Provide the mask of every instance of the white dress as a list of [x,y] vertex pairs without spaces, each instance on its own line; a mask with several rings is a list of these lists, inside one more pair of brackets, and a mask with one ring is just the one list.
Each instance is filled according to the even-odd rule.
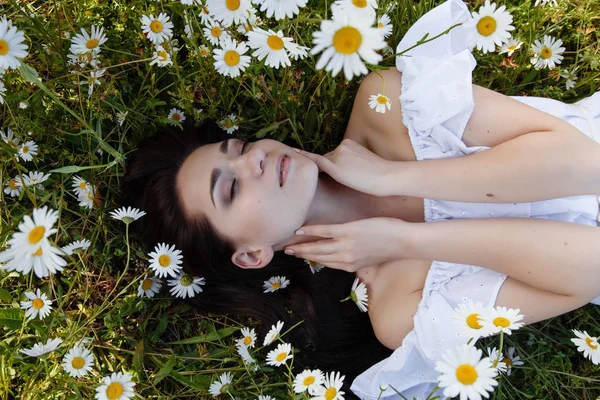
[[[466,342],[458,333],[452,321],[453,308],[468,299],[481,302],[485,306],[494,306],[500,288],[507,276],[502,273],[481,267],[433,260],[425,282],[422,297],[414,318],[414,328],[404,339],[401,346],[388,357],[356,377],[350,388],[362,400],[378,400],[382,383],[391,385],[409,399],[423,400],[437,384],[438,373],[433,368],[445,350]],[[485,146],[467,146],[462,140],[462,134],[473,110],[472,71],[477,64],[465,42],[464,29],[460,26],[433,41],[417,47],[396,60],[396,66],[402,73],[402,91],[400,99],[404,125],[407,127],[417,160],[423,160],[462,156],[490,149]],[[425,222],[459,218],[529,217],[564,221],[593,226],[600,226],[600,196],[584,195],[527,203],[472,203],[424,199]],[[529,97],[511,97],[560,118],[575,126],[584,134],[600,143],[600,92],[575,104],[566,104],[552,99]],[[427,33],[432,37],[469,18],[468,7],[460,0],[448,0],[423,16],[411,27],[397,47],[397,53],[412,46]],[[389,387],[380,398],[384,399],[402,399]],[[593,302],[600,305],[600,297]],[[441,388],[436,394],[442,396]]]

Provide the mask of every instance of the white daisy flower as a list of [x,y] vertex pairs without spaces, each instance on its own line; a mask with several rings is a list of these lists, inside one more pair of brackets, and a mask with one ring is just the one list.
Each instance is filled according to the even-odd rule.
[[304,371],[297,375],[294,381],[294,393],[301,393],[308,390],[309,394],[313,394],[315,390],[319,386],[324,382],[324,376],[320,369],[316,369],[314,370],[306,369]]
[[14,135],[13,131],[9,128],[8,128],[6,132],[6,134],[4,131],[0,130],[0,135],[5,143],[16,149],[20,141],[20,139]]
[[209,10],[207,6],[205,5],[201,5],[201,10],[198,15],[199,19],[200,17],[201,23],[205,25],[210,23],[213,19]]
[[367,312],[368,302],[368,298],[367,289],[364,283],[358,283],[359,281],[358,276],[354,281],[352,287],[350,296],[351,298],[362,312]]
[[299,8],[306,6],[308,0],[262,0],[259,2],[255,2],[256,4],[260,4],[260,11],[265,11],[267,19],[273,16],[277,21],[286,17],[291,18],[300,12]]
[[0,262],[10,261],[2,267],[8,271],[15,270],[25,275],[29,273],[33,269],[36,276],[40,278],[45,278],[62,270],[67,263],[61,256],[64,255],[63,251],[53,246],[47,241],[42,241],[36,250],[30,253],[25,253],[21,251],[13,251],[12,247],[5,252],[8,254],[0,253]]
[[78,195],[78,199],[80,207],[85,207],[89,209],[91,209],[96,201],[98,200],[97,195],[96,187],[92,184],[88,184],[88,190]]
[[94,358],[90,350],[81,346],[74,346],[64,356],[62,364],[63,369],[71,376],[77,378],[85,376],[89,372],[91,371],[94,366]]
[[456,327],[458,328],[460,335],[468,339],[473,339],[473,345],[480,337],[484,337],[488,334],[481,323],[482,315],[484,308],[481,302],[476,303],[470,299],[463,303],[459,304],[454,310],[453,317],[453,321]]
[[280,289],[282,289],[288,286],[290,282],[285,276],[275,276],[268,279],[270,280],[265,281],[264,280],[263,289],[266,289],[262,292],[264,293],[274,292]]
[[238,343],[242,345],[247,347],[252,348],[255,346],[256,338],[256,334],[254,329],[252,328],[247,328],[245,327],[241,329],[242,338],[238,340]]
[[287,360],[293,358],[293,354],[291,354],[292,349],[290,344],[286,343],[282,343],[277,346],[277,348],[271,351],[267,354],[266,361],[267,365],[276,366],[280,366],[286,363]]
[[388,37],[392,34],[393,28],[390,17],[386,14],[384,14],[379,17],[378,17],[376,22],[377,26],[377,28],[381,30],[382,33],[384,38]]
[[286,47],[288,51],[290,58],[294,60],[303,59],[307,57],[309,49],[308,47],[299,45],[295,43],[291,42],[289,43],[288,43]]
[[209,392],[213,397],[217,397],[221,394],[227,393],[229,389],[229,385],[230,385],[233,379],[233,375],[229,372],[225,372],[220,375],[219,379],[210,384]]
[[9,180],[7,185],[4,190],[4,193],[12,197],[16,197],[20,196],[22,188],[22,184],[21,183],[20,178],[17,174],[14,178]]
[[544,35],[543,43],[539,40],[535,40],[534,44],[531,45],[531,50],[534,52],[534,56],[530,60],[534,67],[538,69],[545,68],[554,69],[556,65],[561,63],[563,58],[562,54],[566,48],[560,46],[563,44],[562,40],[554,38],[548,35]]
[[26,50],[29,47],[24,43],[24,33],[13,26],[11,21],[4,18],[0,20],[0,71],[5,70],[9,68],[16,69],[21,65],[19,59],[25,58],[28,54]]
[[369,105],[371,109],[375,109],[376,112],[381,113],[385,113],[386,109],[391,110],[391,103],[390,99],[386,96],[382,94],[378,94],[376,95],[371,95],[369,99]]
[[203,43],[200,47],[199,45],[199,55],[204,58],[208,57],[211,53],[209,48],[205,45]]
[[566,79],[566,89],[569,90],[573,89],[575,85],[577,79],[576,72],[578,68],[574,67],[570,70],[561,72],[561,77]]
[[194,112],[195,110],[197,116],[201,114],[204,110],[201,108],[197,108],[199,109],[194,109]]
[[351,80],[354,75],[368,74],[368,70],[361,59],[371,64],[378,64],[383,57],[375,51],[386,47],[386,43],[380,30],[371,26],[373,21],[368,18],[361,17],[354,14],[338,13],[333,15],[333,20],[325,20],[321,22],[321,30],[313,33],[313,42],[316,46],[311,49],[311,54],[315,55],[324,50],[316,66],[318,70],[324,67],[326,71],[332,71],[332,76],[336,76],[343,68],[346,80]]
[[137,208],[129,207],[121,207],[109,213],[111,217],[117,220],[121,220],[123,222],[127,224],[137,220],[146,214],[146,212],[142,211]]
[[131,374],[127,372],[123,373],[117,372],[103,378],[103,384],[96,388],[95,400],[129,400],[134,398],[135,394],[134,390],[135,384],[132,380]]
[[153,58],[149,65],[153,65],[155,64],[159,66],[160,67],[168,66],[169,65],[173,65],[173,63],[171,59],[171,56],[161,45],[157,46],[153,54]]
[[171,288],[169,291],[172,295],[178,298],[184,298],[188,297],[191,298],[195,296],[195,294],[199,293],[203,291],[202,287],[205,283],[205,279],[200,277],[196,277],[185,273],[181,273],[173,279],[169,279],[167,283]]
[[144,295],[149,298],[152,298],[156,294],[158,294],[162,286],[162,281],[158,278],[156,276],[148,278],[145,274],[141,280],[140,278],[140,284],[138,288],[137,297],[144,297]]
[[46,343],[44,344],[41,342],[36,343],[31,349],[22,349],[18,351],[32,357],[37,357],[50,352],[55,351],[59,347],[63,340],[59,338],[53,339],[48,339]]
[[120,111],[117,114],[117,120],[120,126],[122,126],[128,113],[128,111],[124,112],[124,113]]
[[268,395],[259,395],[258,399],[256,400],[277,400]]
[[281,330],[282,329],[284,324],[283,321],[278,321],[276,325],[272,325],[271,329],[270,330],[266,335],[263,342],[263,347],[268,345],[272,343],[273,341],[279,337]]
[[30,140],[18,146],[18,154],[23,161],[31,161],[33,160],[33,156],[37,155],[38,147],[38,146],[35,142]]
[[490,3],[489,0],[485,0],[485,4],[479,8],[479,12],[473,11],[471,19],[464,24],[467,34],[467,41],[471,47],[475,47],[485,53],[495,51],[496,45],[500,46],[504,43],[507,42],[511,35],[508,31],[514,30],[514,26],[511,25],[513,18],[509,12],[505,11],[506,7],[503,5],[496,9],[496,3]]
[[201,0],[180,0],[181,4],[188,5],[201,5]]
[[250,56],[244,55],[249,49],[244,41],[238,44],[236,40],[227,38],[222,41],[222,49],[214,49],[213,53],[214,53],[213,57],[215,61],[214,65],[218,72],[226,76],[235,77],[240,75],[250,63]]
[[454,349],[448,349],[442,356],[442,361],[437,361],[434,369],[442,374],[438,377],[439,387],[445,388],[443,392],[444,396],[453,397],[460,395],[462,399],[468,398],[473,399],[484,397],[489,397],[488,392],[493,392],[493,386],[497,386],[498,382],[494,379],[497,373],[489,358],[481,358],[483,351],[470,345],[463,344],[458,346]]
[[251,0],[207,0],[206,5],[210,11],[210,15],[216,20],[221,22],[226,27],[230,27],[233,23],[237,24],[242,23],[248,19],[249,12],[252,8]]
[[506,372],[508,368],[506,363],[501,360],[499,360],[500,356],[499,350],[495,347],[493,348],[489,348],[488,346],[487,351],[488,357],[489,357],[493,367],[495,368],[498,373],[504,373]]
[[31,320],[35,319],[37,316],[41,320],[48,316],[51,313],[52,309],[51,305],[52,301],[47,299],[46,294],[41,292],[39,288],[34,292],[25,292],[24,294],[30,301],[20,301],[20,308],[26,310],[25,317]]
[[149,253],[150,261],[150,268],[154,271],[156,276],[161,277],[172,276],[170,277],[177,278],[181,269],[182,259],[181,250],[176,250],[175,245],[169,246],[163,242],[155,246],[154,251]]
[[103,27],[97,27],[93,25],[91,27],[91,36],[85,29],[81,28],[81,34],[78,34],[73,37],[71,46],[69,51],[75,54],[84,54],[88,52],[96,53],[97,54],[101,52],[100,45],[102,45],[107,39],[103,32]]
[[244,362],[247,367],[252,370],[257,371],[259,368],[259,366],[255,359],[252,357],[247,346],[246,346],[241,342],[238,341],[238,343],[236,343],[236,348],[239,355],[240,355]]
[[235,130],[239,129],[239,126],[235,123],[238,117],[233,114],[230,114],[229,116],[219,122],[220,127],[224,130],[229,134],[232,134]]
[[515,347],[510,347],[508,350],[508,355],[506,355],[502,358],[501,362],[505,364],[507,367],[506,375],[510,376],[511,374],[512,368],[513,366],[517,366],[524,365],[519,356],[515,356]]
[[344,400],[343,396],[344,392],[341,390],[345,376],[340,376],[340,372],[330,372],[329,374],[325,374],[324,379],[323,385],[317,386],[314,390],[314,394],[318,397],[312,397],[311,400]]
[[376,15],[376,10],[378,7],[377,0],[336,0],[334,4],[332,4],[332,14],[338,13],[353,14],[371,21],[371,25],[374,20]]
[[19,104],[19,108],[24,109],[26,109],[28,106],[28,104],[24,102],[20,102]]
[[304,261],[309,267],[312,273],[315,274],[316,272],[320,272],[325,266],[322,265],[317,262],[309,260],[304,259]]
[[44,187],[40,184],[44,182],[49,178],[50,174],[44,174],[43,172],[35,171],[30,171],[27,175],[23,174],[23,182],[26,187],[30,187],[36,185],[38,189],[42,190],[43,188]]
[[278,69],[281,66],[291,66],[288,54],[288,44],[292,43],[293,39],[288,37],[284,37],[282,32],[280,29],[277,33],[270,29],[267,31],[257,27],[257,28],[247,33],[249,48],[256,49],[251,55],[257,57],[260,62],[266,57],[265,65]]
[[89,248],[91,244],[91,242],[87,239],[81,239],[83,240],[78,240],[71,243],[63,247],[62,248],[63,252],[68,255],[73,255],[74,251],[80,249],[84,250]]
[[217,46],[221,44],[225,39],[230,39],[231,37],[229,33],[223,29],[220,23],[210,19],[203,29],[203,32],[205,36],[213,46]]
[[535,4],[533,5],[537,6],[540,5],[545,6],[543,5],[549,4],[554,6],[558,6],[557,0],[536,0]]
[[165,13],[161,13],[155,18],[153,14],[148,15],[143,15],[141,20],[143,33],[147,34],[147,38],[152,42],[157,45],[166,40],[170,39],[172,35],[173,24]]
[[586,330],[582,332],[574,329],[572,329],[573,333],[578,337],[570,339],[578,347],[578,351],[583,353],[584,357],[588,358],[596,365],[600,364],[600,347],[599,343],[600,341],[598,337],[593,337],[588,334]]
[[524,322],[517,322],[523,320],[524,316],[520,313],[519,315],[520,309],[509,309],[505,307],[491,307],[484,310],[481,316],[481,320],[480,322],[484,329],[486,329],[489,335],[494,335],[502,331],[510,336],[513,330],[519,329],[520,327],[524,326]]
[[511,37],[508,41],[502,45],[500,49],[499,54],[508,53],[508,57],[512,56],[513,52],[521,47],[523,43],[521,41]]
[[[186,118],[184,112],[176,108],[172,108],[168,114],[168,118],[174,120],[174,121],[183,122]],[[171,125],[175,125],[174,123],[170,123]]]
[[6,88],[3,82],[3,81],[0,80],[0,104],[4,104],[4,97],[6,90]]

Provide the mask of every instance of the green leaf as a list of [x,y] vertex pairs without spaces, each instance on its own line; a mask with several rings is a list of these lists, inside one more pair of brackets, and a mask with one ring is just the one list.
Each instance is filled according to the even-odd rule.
[[158,342],[161,336],[166,330],[168,323],[168,312],[167,314],[166,312],[162,314],[161,319],[156,329],[152,334],[151,338],[151,342],[154,343]]
[[526,84],[532,81],[539,71],[534,68],[532,68],[532,69],[526,76],[521,83],[524,84]]
[[231,335],[239,330],[239,328],[227,327],[214,332],[182,340],[168,343],[166,343],[171,345],[186,344],[195,344],[202,343],[211,342],[227,337]]
[[167,362],[163,365],[157,373],[155,378],[153,382],[153,386],[157,384],[163,379],[167,376],[169,376],[172,370],[175,365],[177,360],[175,356],[176,355],[171,355],[171,356]]
[[211,383],[212,377],[208,375],[195,374],[188,377],[182,375],[175,371],[171,371],[170,376],[179,382],[189,387],[203,390],[207,390]]
[[136,349],[133,356],[133,364],[134,368],[136,371],[141,373],[142,371],[144,360],[145,347],[144,344],[144,339],[142,338],[138,343],[136,347]]
[[273,131],[279,127],[282,123],[287,121],[288,120],[285,121],[277,122],[271,125],[261,129],[255,133],[255,137],[259,139],[263,138],[266,134],[267,133]]
[[0,309],[0,327],[6,326],[12,330],[16,330],[21,328],[24,316],[24,312],[22,309],[12,308],[8,308],[6,309]]
[[12,300],[12,296],[9,291],[3,288],[0,288],[0,300],[6,301],[7,302],[11,302]]

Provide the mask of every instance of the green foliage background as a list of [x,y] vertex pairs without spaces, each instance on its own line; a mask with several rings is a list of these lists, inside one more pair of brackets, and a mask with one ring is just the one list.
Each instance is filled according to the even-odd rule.
[[[86,253],[73,257],[63,272],[45,279],[0,272],[0,394],[1,398],[44,399],[92,398],[102,376],[125,369],[133,373],[138,399],[208,398],[207,389],[216,373],[234,371],[234,395],[245,400],[266,393],[281,399],[293,398],[285,371],[266,367],[256,374],[246,371],[231,340],[244,321],[235,322],[226,317],[202,318],[164,292],[153,300],[136,297],[138,279],[145,270],[148,250],[133,241],[129,269],[123,273],[127,251],[122,225],[107,216],[117,205],[119,181],[127,159],[139,140],[166,123],[169,108],[178,107],[191,119],[202,108],[198,121],[208,118],[219,120],[232,112],[242,118],[237,137],[254,138],[292,139],[299,147],[322,153],[332,150],[342,139],[360,79],[345,83],[342,73],[334,78],[314,67],[320,55],[294,62],[292,67],[276,70],[256,61],[237,79],[222,76],[214,70],[212,57],[202,58],[198,53],[200,44],[210,45],[203,35],[199,20],[193,17],[193,38],[184,35],[184,9],[192,18],[200,8],[174,1],[116,0],[92,1],[82,0],[0,2],[0,15],[6,15],[26,36],[29,56],[23,61],[36,70],[42,84],[26,80],[24,71],[8,71],[3,79],[7,87],[4,105],[0,105],[0,129],[11,128],[21,139],[29,136],[41,146],[33,162],[19,164],[5,145],[1,154],[0,177],[4,183],[20,169],[47,171],[77,165],[79,175],[98,186],[101,202],[90,210],[79,207],[70,186],[73,173],[53,173],[42,191],[28,192],[20,200],[0,194],[0,243],[5,243],[31,208],[46,205],[61,212],[55,241],[61,245],[85,237],[93,243]],[[541,96],[571,102],[595,93],[600,82],[600,3],[596,0],[559,1],[559,7],[535,7],[532,0],[499,1],[514,15],[515,36],[526,42],[509,61],[503,55],[474,53],[479,65],[474,72],[474,83],[511,95]],[[600,394],[600,369],[578,353],[570,341],[572,328],[585,329],[592,335],[600,335],[600,307],[589,306],[523,329],[506,339],[526,363],[500,384],[493,397],[497,399],[596,399]],[[90,98],[75,82],[66,61],[70,43],[64,33],[75,34],[93,24],[103,26],[109,40],[102,46],[102,66],[108,69]],[[141,14],[165,12],[171,17],[180,49],[172,67],[149,66],[153,48],[141,31]],[[561,38],[567,47],[561,67],[579,66],[576,89],[567,91],[558,71],[536,70],[530,64],[529,45],[546,34]],[[279,21],[265,18],[263,27],[279,28],[301,45],[312,47],[312,32],[319,29],[321,19],[329,18],[329,2],[312,0],[296,19]],[[394,7],[391,14],[394,30],[380,66],[394,66],[393,49],[410,25],[441,1],[380,1],[380,8]],[[93,338],[96,372],[78,380],[70,377],[59,367],[64,353],[76,341],[87,335]],[[54,312],[43,321],[25,321],[17,302],[24,299],[23,292],[39,286],[53,301]],[[62,350],[38,358],[24,357],[18,350],[56,336],[64,339]],[[118,111],[129,111],[122,127],[115,118]],[[26,102],[29,107],[20,110],[18,102]]]

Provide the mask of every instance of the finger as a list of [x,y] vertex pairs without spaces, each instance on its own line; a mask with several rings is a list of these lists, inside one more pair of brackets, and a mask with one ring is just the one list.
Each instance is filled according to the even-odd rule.
[[345,224],[328,224],[326,225],[309,225],[303,226],[296,230],[296,235],[309,235],[322,237],[326,238],[343,237],[345,230]]
[[[333,176],[336,172],[336,166],[327,156],[323,156],[318,154],[308,152],[298,149],[293,149],[296,151],[306,157],[310,159],[316,163],[319,170],[323,171]],[[330,154],[332,153],[327,153]]]
[[286,246],[285,251],[293,251],[295,256],[303,256],[303,258],[311,259],[308,255],[316,256],[320,256],[337,252],[339,251],[341,247],[337,241],[333,240],[322,240],[316,241],[303,243],[293,244],[295,245]]

